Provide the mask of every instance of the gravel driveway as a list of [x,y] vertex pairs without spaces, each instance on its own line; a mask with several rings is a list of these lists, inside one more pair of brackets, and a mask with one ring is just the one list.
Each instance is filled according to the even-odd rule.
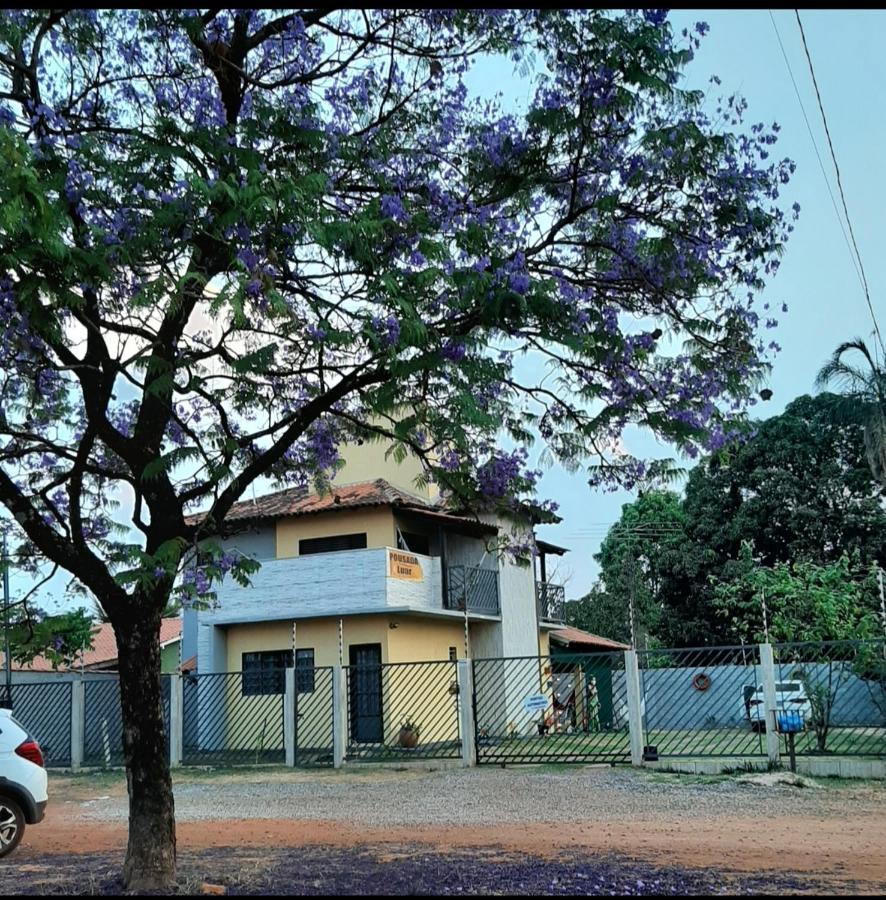
[[[343,774],[325,770],[307,773],[278,770],[208,777],[178,772],[175,789],[176,818],[179,822],[224,819],[235,809],[238,819],[334,820],[376,826],[474,826],[544,822],[625,822],[689,815],[694,818],[757,817],[765,810],[776,810],[779,816],[843,817],[850,808],[854,817],[882,813],[886,787],[865,781],[858,787],[799,787],[789,784],[761,784],[754,778],[696,781],[686,777],[642,773],[608,767],[571,767],[552,772],[530,767],[425,770],[361,769]],[[83,818],[106,821],[127,821],[127,808],[123,794],[117,791],[103,799],[91,799],[78,807]],[[817,784],[806,778],[802,784]]]

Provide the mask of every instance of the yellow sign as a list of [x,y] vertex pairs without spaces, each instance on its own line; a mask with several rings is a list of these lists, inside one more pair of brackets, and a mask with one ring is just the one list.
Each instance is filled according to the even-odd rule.
[[423,580],[423,572],[418,558],[414,555],[393,550],[389,552],[389,573],[390,577],[419,581]]

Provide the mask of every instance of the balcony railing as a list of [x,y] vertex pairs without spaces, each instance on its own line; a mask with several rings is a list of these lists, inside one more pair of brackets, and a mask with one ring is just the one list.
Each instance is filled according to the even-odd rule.
[[500,615],[500,606],[498,582],[498,573],[494,570],[463,566],[448,567],[447,574],[448,590],[443,602],[447,609],[464,611],[466,607],[468,611],[492,615]]
[[536,586],[539,619],[544,621],[561,623],[565,622],[565,586],[542,581],[537,581]]

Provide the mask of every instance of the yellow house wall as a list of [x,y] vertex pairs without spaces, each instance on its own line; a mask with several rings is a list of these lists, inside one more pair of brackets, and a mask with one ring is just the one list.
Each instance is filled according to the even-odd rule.
[[[263,739],[265,747],[282,747],[284,739],[281,694],[243,696],[241,679],[226,679],[225,701],[226,719],[225,725],[226,745],[229,749],[257,749]],[[331,672],[324,670],[315,672],[314,692],[298,694],[298,713],[297,751],[306,748],[331,748],[332,736],[331,707]],[[292,649],[293,621],[244,624],[227,628],[227,672],[241,672],[243,653]],[[314,649],[315,667],[330,667],[339,663],[338,617],[295,621],[296,649]],[[359,616],[343,619],[343,662],[348,665],[350,644],[377,643],[381,645],[382,662],[388,662],[388,635],[394,633],[388,628],[389,616]],[[262,739],[262,723],[266,724]]]
[[338,484],[346,484],[383,478],[393,485],[413,493],[426,497],[435,497],[439,492],[434,484],[423,487],[416,487],[416,479],[423,474],[423,467],[419,459],[411,453],[399,464],[392,456],[385,456],[390,444],[386,441],[367,441],[360,445],[352,444],[343,445],[339,451],[345,465],[336,475],[334,481]]
[[432,663],[428,665],[406,665],[393,667],[386,672],[387,682],[384,698],[384,734],[386,744],[396,746],[401,723],[408,720],[419,726],[419,745],[454,741],[458,740],[458,697],[450,691],[457,683],[456,663],[449,661],[449,647],[456,647],[457,658],[464,658],[464,627],[461,621],[400,616],[395,618],[398,628],[389,631],[389,657],[391,662],[406,663]]
[[[420,725],[420,742],[456,741],[457,737],[457,697],[449,691],[457,676],[454,663],[449,663],[449,647],[456,647],[457,658],[464,658],[464,639],[462,622],[403,616],[374,615],[343,618],[343,663],[348,666],[350,645],[380,643],[383,663],[437,663],[433,665],[392,667],[384,671],[383,718],[385,743],[395,746],[401,722],[408,718]],[[242,681],[231,678],[225,695],[226,721],[226,746],[231,749],[257,749],[262,739],[262,726],[264,722],[264,747],[283,747],[282,695],[242,696]],[[317,671],[314,692],[298,694],[298,749],[331,747],[331,672]],[[242,672],[242,655],[249,652],[292,649],[292,621],[286,621],[234,625],[227,629],[226,659],[228,672]],[[328,667],[339,663],[338,618],[331,617],[295,621],[296,649],[313,648],[316,667]],[[388,626],[396,621],[396,630]]]
[[337,511],[277,520],[276,533],[276,554],[278,559],[298,556],[299,541],[303,539],[326,537],[366,532],[368,548],[395,547],[396,535],[392,509],[388,507]]
[[550,655],[550,633],[546,630],[540,630],[539,635],[539,656],[546,657]]

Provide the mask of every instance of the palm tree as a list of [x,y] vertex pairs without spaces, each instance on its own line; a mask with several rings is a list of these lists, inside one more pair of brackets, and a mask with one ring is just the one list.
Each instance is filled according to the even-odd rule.
[[[886,368],[872,355],[865,342],[859,337],[838,346],[827,363],[820,370],[816,378],[816,386],[820,388],[833,384],[839,386],[841,401],[837,409],[845,419],[862,423],[864,430],[864,440],[866,455],[874,478],[886,489]],[[844,361],[844,356],[853,351],[863,356],[864,364],[858,365]]]

